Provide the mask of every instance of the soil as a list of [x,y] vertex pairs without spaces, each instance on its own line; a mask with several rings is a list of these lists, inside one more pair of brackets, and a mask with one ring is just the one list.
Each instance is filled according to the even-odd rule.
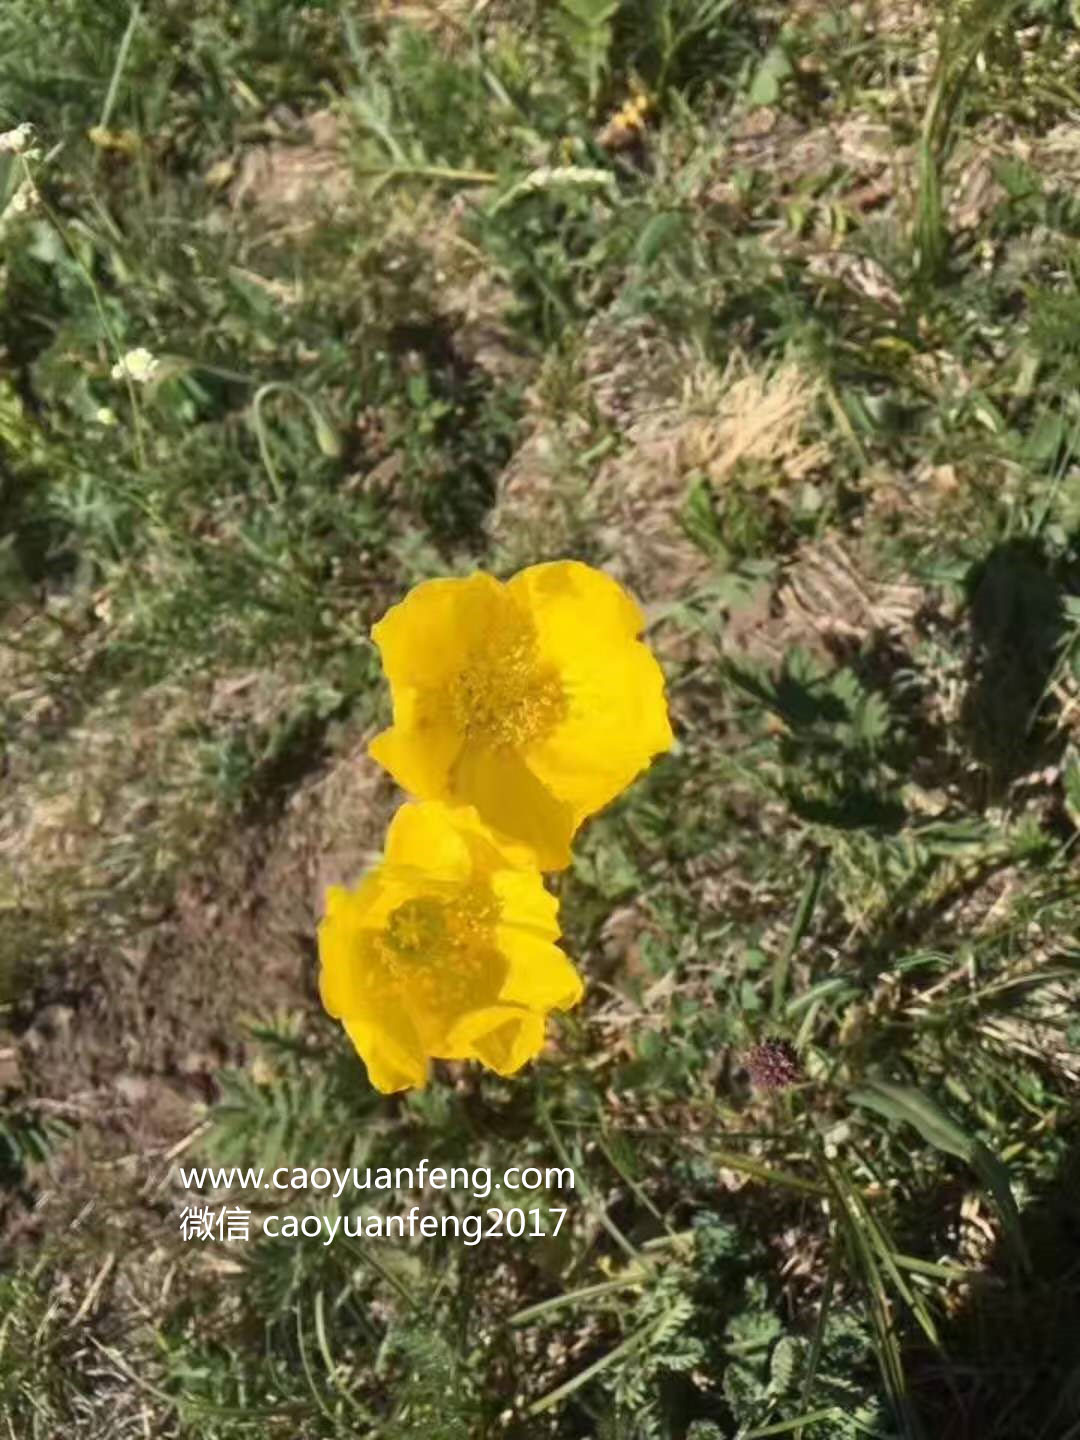
[[330,1024],[318,1000],[316,930],[327,883],[353,884],[380,851],[387,820],[402,796],[365,754],[366,737],[295,791],[281,816],[270,825],[238,825],[213,846],[213,855],[183,874],[170,908],[135,934],[76,955],[49,973],[48,989],[24,1000],[13,1016],[4,1075],[22,1110],[71,1128],[64,1142],[52,1147],[49,1161],[30,1172],[33,1208],[17,1207],[6,1216],[7,1239],[31,1239],[77,1213],[88,1196],[113,1187],[104,1174],[120,1169],[128,1180],[128,1199],[137,1205],[152,1169],[196,1132],[218,1089],[222,1068],[244,1066],[253,1051],[245,1024],[287,1009],[309,1015],[312,1025]]

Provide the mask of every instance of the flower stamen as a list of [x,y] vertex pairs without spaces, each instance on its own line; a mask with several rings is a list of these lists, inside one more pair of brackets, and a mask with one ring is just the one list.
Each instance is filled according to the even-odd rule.
[[566,695],[556,668],[539,660],[535,630],[526,616],[506,606],[481,645],[473,649],[451,687],[451,706],[458,728],[467,738],[483,741],[501,748],[519,748],[554,729],[566,714]]
[[486,886],[471,885],[448,902],[426,896],[405,901],[390,914],[378,947],[378,960],[386,981],[402,994],[419,1000],[429,1011],[446,1013],[465,1007],[478,988],[488,993],[493,1003],[506,968],[494,945],[494,928],[499,912],[499,902]]

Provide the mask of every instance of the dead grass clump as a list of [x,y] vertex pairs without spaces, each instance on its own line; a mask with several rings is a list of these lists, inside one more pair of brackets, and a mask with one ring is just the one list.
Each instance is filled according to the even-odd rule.
[[634,589],[657,602],[683,596],[710,573],[712,562],[686,535],[681,517],[688,487],[693,478],[706,477],[722,504],[724,491],[750,465],[767,468],[769,488],[782,499],[786,491],[824,466],[829,454],[827,443],[810,433],[819,385],[791,361],[769,371],[758,371],[737,351],[722,374],[698,359],[675,397],[630,419],[625,432],[626,448],[602,468],[590,498],[597,514],[600,540],[613,568]]
[[[829,445],[813,431],[819,386],[794,362],[759,371],[737,353],[723,373],[640,330],[623,346],[597,328],[585,360],[582,409],[590,404],[622,432],[620,452],[601,464],[591,484],[574,464],[589,431],[540,419],[502,476],[488,528],[500,568],[507,570],[566,554],[579,554],[609,570],[648,606],[659,607],[692,594],[712,575],[714,560],[688,535],[682,520],[688,489],[694,478],[707,478],[722,505],[725,490],[750,473],[780,501],[828,463]],[[761,622],[769,621],[774,608],[766,590]],[[669,641],[679,649],[679,637],[658,636],[661,650]],[[681,364],[689,371],[679,385],[674,379]]]
[[829,451],[824,441],[806,442],[805,431],[820,385],[795,363],[786,363],[769,373],[753,369],[744,356],[736,352],[722,376],[704,366],[688,378],[681,398],[688,416],[679,438],[681,466],[706,473],[714,481],[722,485],[743,461],[764,461],[776,467],[784,481],[796,483],[824,465]]

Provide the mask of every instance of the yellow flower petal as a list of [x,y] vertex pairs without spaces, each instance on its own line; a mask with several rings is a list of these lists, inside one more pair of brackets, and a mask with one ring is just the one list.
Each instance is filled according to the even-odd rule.
[[323,1006],[331,1016],[338,1018],[365,1013],[372,998],[373,972],[367,958],[378,938],[378,931],[359,928],[357,912],[338,905],[321,923],[318,930],[318,946],[320,955],[319,990]]
[[423,871],[426,877],[446,883],[461,884],[467,882],[472,870],[473,862],[469,842],[448,806],[433,802],[426,804],[406,803],[396,811],[387,832],[384,854],[388,867],[409,867]]
[[577,1004],[583,996],[584,987],[580,977],[566,955],[553,943],[539,939],[528,932],[508,926],[499,926],[496,931],[498,948],[509,958],[509,970],[500,993],[500,1001],[523,1006],[539,1011],[555,1009],[566,1010]]
[[481,640],[496,620],[504,601],[502,585],[491,576],[481,571],[469,577],[428,580],[417,585],[372,628],[372,637],[380,651],[383,667],[392,686],[413,686],[422,690],[438,688],[456,673],[464,647]]
[[368,745],[368,754],[379,764],[409,793],[427,799],[450,798],[449,774],[463,746],[464,739],[453,723],[448,706],[438,703],[436,692],[398,685],[394,691],[395,724],[375,737]]
[[553,941],[560,935],[557,898],[546,889],[537,870],[522,867],[517,869],[504,869],[493,875],[491,881],[492,889],[499,903],[501,924],[527,930],[540,938]]
[[[325,917],[322,924],[336,931],[341,929],[379,931],[395,908],[414,894],[414,879],[408,872],[400,873],[397,867],[384,864],[364,877],[353,891],[333,885],[327,888],[325,899]],[[394,828],[392,820],[388,838]]]
[[532,847],[493,830],[484,820],[474,806],[455,805],[448,807],[451,821],[469,848],[475,870],[489,876],[493,881],[496,876],[522,870],[537,883],[544,894],[542,879],[535,867],[535,854]]
[[507,590],[527,609],[539,632],[541,647],[557,654],[578,653],[583,646],[598,649],[637,639],[645,628],[645,617],[637,603],[614,579],[605,573],[578,561],[558,561],[527,567],[507,582]]
[[565,653],[562,668],[568,699],[568,718],[549,736],[532,745],[528,755],[529,768],[549,792],[556,793],[572,807],[575,826],[618,796],[648,765],[653,757],[670,749],[674,739],[668,718],[663,672],[644,644],[627,642],[613,652]]
[[411,1088],[423,1088],[427,1079],[427,1061],[415,1031],[409,1019],[399,1013],[385,1015],[379,1024],[358,1020],[346,1020],[345,1029],[366,1066],[371,1084],[382,1093],[392,1093]]
[[497,1073],[504,1076],[514,1073],[539,1054],[544,1044],[544,1017],[534,1012],[505,1005],[497,1005],[470,1013],[462,1018],[452,1035],[451,1042],[455,1050],[461,1052],[461,1058],[475,1058]]
[[453,772],[453,783],[457,793],[468,800],[492,828],[534,852],[538,866],[544,870],[563,870],[570,862],[570,843],[575,827],[574,808],[560,800],[532,773],[521,756],[513,750],[497,750],[469,743],[464,749]]

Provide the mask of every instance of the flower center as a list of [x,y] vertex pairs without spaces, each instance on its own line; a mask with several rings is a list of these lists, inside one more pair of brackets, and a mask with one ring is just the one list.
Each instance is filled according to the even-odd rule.
[[433,898],[418,898],[405,902],[390,914],[385,933],[386,943],[394,954],[406,962],[420,960],[446,948],[448,940],[444,905]]
[[477,739],[499,747],[519,748],[552,730],[566,715],[566,696],[555,667],[543,664],[538,656],[535,631],[529,619],[515,606],[505,605],[480,645],[471,652],[453,684],[450,704],[458,727],[469,739]]
[[450,902],[423,896],[405,902],[390,913],[379,945],[381,968],[404,1002],[418,1004],[430,1012],[453,1015],[473,1006],[493,1003],[505,974],[505,963],[494,947],[494,928],[499,912],[499,904],[487,886],[476,885],[465,888]]

